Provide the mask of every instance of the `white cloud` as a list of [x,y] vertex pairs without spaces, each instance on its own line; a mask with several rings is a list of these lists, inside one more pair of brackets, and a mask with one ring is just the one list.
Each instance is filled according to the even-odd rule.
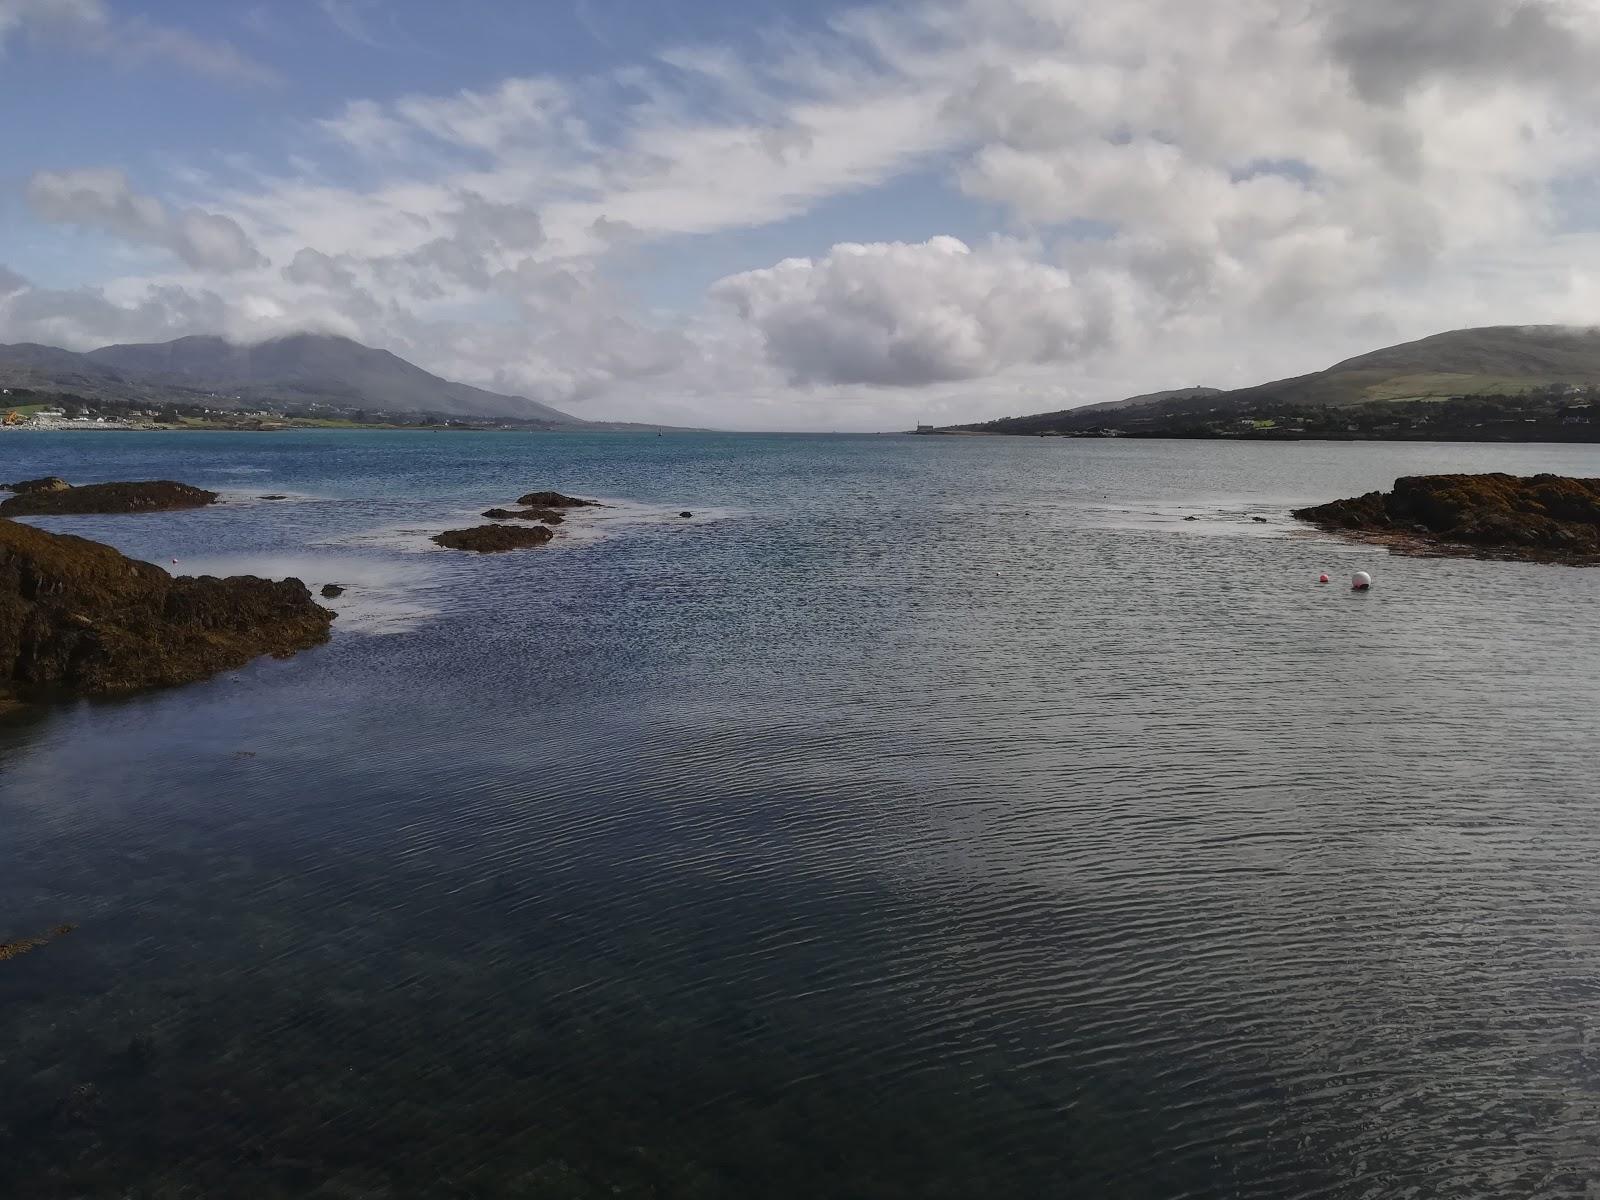
[[354,273],[335,258],[309,247],[302,247],[281,273],[288,282],[328,290],[339,290],[353,288],[356,282]]
[[[741,47],[689,46],[608,76],[512,77],[436,94],[351,100],[322,120],[275,174],[232,173],[226,188],[186,174],[183,200],[137,195],[117,172],[41,172],[30,191],[37,212],[173,250],[188,270],[170,277],[116,281],[95,292],[18,293],[6,329],[47,327],[78,341],[119,321],[104,305],[126,307],[126,325],[165,329],[184,319],[230,331],[278,332],[297,323],[341,331],[469,381],[635,416],[657,401],[709,424],[873,424],[1062,406],[1175,383],[1241,383],[1312,368],[1374,344],[1472,322],[1592,319],[1600,266],[1570,215],[1591,223],[1600,169],[1591,63],[1600,60],[1600,0],[1237,0],[1223,7],[1182,0],[936,0],[865,8],[834,20],[828,31]],[[628,281],[653,263],[651,248],[766,226],[791,234],[813,257],[782,260],[781,248],[670,313],[644,307]],[[951,191],[916,217],[920,239],[948,215],[968,240],[829,242],[803,219],[826,201],[832,223],[860,214],[877,233],[896,216],[873,192],[912,171],[942,173]],[[0,0],[0,31],[43,36],[45,8],[91,43],[111,19],[98,0]],[[325,0],[329,16],[360,19],[367,5]]]
[[217,293],[167,285],[140,288],[136,295],[110,296],[101,288],[53,289],[27,287],[0,297],[0,324],[10,341],[32,341],[81,351],[116,342],[167,340],[200,330],[217,331],[228,327],[227,305]]
[[37,42],[60,46],[125,64],[168,63],[234,84],[269,85],[280,81],[275,71],[241,53],[228,42],[203,38],[179,28],[157,24],[141,17],[118,19],[103,0],[0,0],[0,51],[13,36],[24,35]]
[[384,41],[376,35],[371,25],[370,16],[379,9],[381,0],[319,0],[319,6],[329,21],[346,36],[366,46],[381,49],[386,48]]
[[236,220],[225,215],[193,209],[173,213],[160,200],[134,192],[124,172],[113,168],[85,168],[70,171],[37,171],[28,182],[27,197],[34,212],[44,220],[101,229],[131,241],[161,246],[172,251],[191,267],[216,272],[231,272],[265,265],[266,260],[259,254]]
[[1112,343],[1116,313],[1113,297],[1102,288],[1084,289],[1064,270],[1029,260],[1018,247],[1002,245],[976,253],[956,238],[940,237],[921,244],[836,245],[822,260],[796,259],[722,280],[712,291],[761,333],[769,358],[797,382],[907,386],[982,378],[1012,366],[1070,361]]

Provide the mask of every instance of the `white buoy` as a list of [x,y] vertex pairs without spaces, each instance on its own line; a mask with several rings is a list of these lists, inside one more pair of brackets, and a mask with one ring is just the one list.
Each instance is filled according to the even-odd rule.
[[1363,591],[1370,589],[1372,582],[1372,578],[1369,573],[1363,571],[1355,573],[1352,579],[1352,590]]

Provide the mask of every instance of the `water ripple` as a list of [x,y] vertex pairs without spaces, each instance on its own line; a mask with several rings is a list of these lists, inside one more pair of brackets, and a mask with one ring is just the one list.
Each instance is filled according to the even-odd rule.
[[[1588,623],[1600,571],[1396,558],[1291,529],[1287,509],[1429,468],[1600,471],[1594,450],[1526,447],[1263,447],[918,439],[333,436],[193,441],[105,435],[76,442],[32,438],[26,473],[224,480],[255,468],[279,491],[327,499],[74,525],[151,558],[272,564],[427,607],[402,638],[363,638],[342,615],[331,646],[172,693],[60,711],[0,730],[0,939],[74,920],[77,933],[0,969],[0,1190],[20,1196],[1210,1196],[1585,1195],[1600,1146],[1600,875],[1591,750],[1600,668]],[[627,501],[565,552],[478,557],[412,554],[405,538],[543,483]],[[1314,579],[1360,566],[1379,577],[1368,597]]]

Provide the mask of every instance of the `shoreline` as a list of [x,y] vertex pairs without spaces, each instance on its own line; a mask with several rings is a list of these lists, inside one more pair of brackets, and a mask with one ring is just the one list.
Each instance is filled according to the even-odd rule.
[[1389,548],[1391,552],[1411,557],[1447,557],[1588,567],[1600,565],[1600,513],[1595,506],[1600,480],[1550,474],[1523,476],[1496,473],[1401,476],[1388,492],[1377,491],[1293,510],[1295,519],[1334,535]]
[[1578,569],[1600,566],[1600,555],[1563,554],[1520,548],[1496,549],[1454,541],[1433,541],[1420,534],[1402,531],[1377,531],[1335,528],[1296,518],[1305,527],[1304,532],[1322,534],[1339,540],[1384,548],[1397,557],[1422,559],[1431,558],[1459,559],[1527,565],[1564,567]]
[[1427,437],[1392,437],[1276,434],[1186,434],[1181,432],[1096,434],[1020,433],[968,430],[905,431],[901,436],[922,437],[969,437],[1084,442],[1148,441],[1269,444],[1274,443],[1312,443],[1331,444],[1362,443],[1421,445],[1505,445],[1600,446],[1600,428],[1585,436],[1555,439],[1544,438],[1468,437],[1431,436]]

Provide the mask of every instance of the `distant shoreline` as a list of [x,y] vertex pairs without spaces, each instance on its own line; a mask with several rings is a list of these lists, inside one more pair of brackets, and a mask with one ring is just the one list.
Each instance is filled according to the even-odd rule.
[[1167,441],[1248,443],[1252,444],[1313,442],[1328,443],[1379,442],[1383,443],[1596,445],[1600,443],[1600,429],[1577,429],[1571,437],[1549,437],[1549,430],[1539,431],[1540,436],[1454,436],[1440,432],[1422,436],[1401,436],[1354,433],[1343,434],[1249,433],[1228,434],[1181,431],[1096,433],[1022,433],[953,429],[906,431],[907,436],[1008,438],[1030,440],[1089,441]]
[[228,423],[167,425],[160,424],[82,423],[52,425],[26,424],[0,427],[0,435],[59,433],[201,433],[216,432],[266,434],[310,431],[355,432],[556,434],[719,434],[730,431],[688,429],[665,427],[617,427],[604,423],[566,428],[524,428],[488,425],[441,424],[433,425],[360,424],[313,421],[309,422],[258,426]]

